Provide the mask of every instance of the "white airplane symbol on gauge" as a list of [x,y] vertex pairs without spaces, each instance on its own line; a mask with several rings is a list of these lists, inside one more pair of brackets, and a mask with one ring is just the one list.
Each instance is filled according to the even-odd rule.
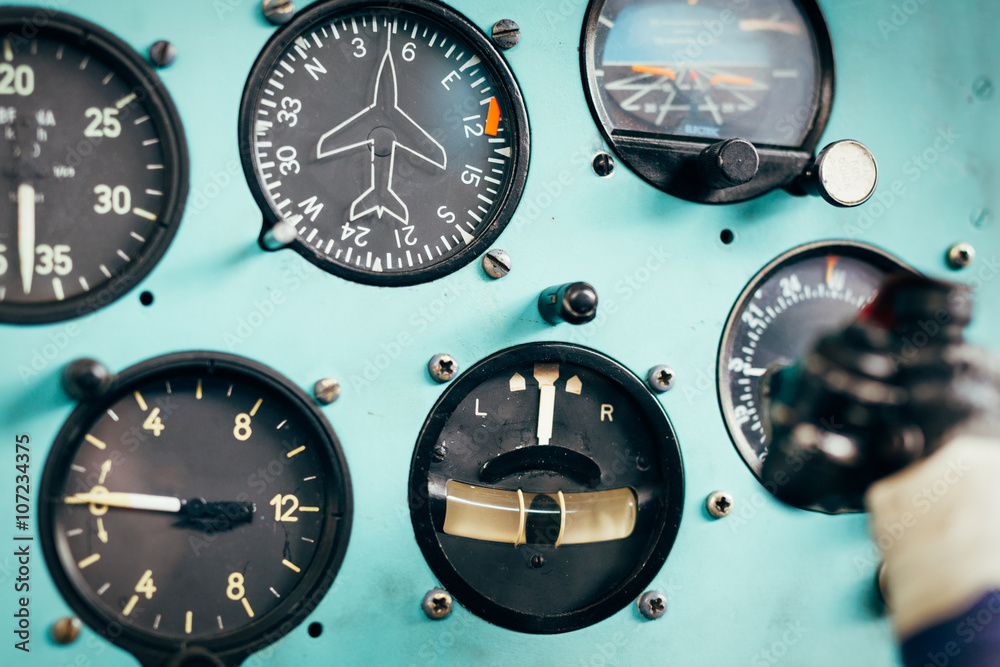
[[447,156],[444,147],[399,107],[396,72],[392,55],[391,35],[376,78],[374,98],[371,104],[321,136],[317,144],[316,153],[318,160],[367,146],[371,156],[370,186],[351,205],[350,222],[375,212],[380,219],[385,213],[395,218],[405,225],[409,224],[409,212],[407,206],[393,189],[393,176],[398,148],[404,150],[442,170],[447,168]]

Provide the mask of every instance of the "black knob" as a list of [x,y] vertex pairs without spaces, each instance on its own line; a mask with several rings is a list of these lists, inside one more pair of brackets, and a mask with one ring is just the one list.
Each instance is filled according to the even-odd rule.
[[598,297],[595,289],[586,282],[574,282],[548,288],[540,294],[538,302],[539,312],[545,320],[554,325],[564,321],[575,325],[584,324],[595,319],[597,314]]
[[747,140],[737,138],[716,142],[703,150],[698,159],[698,168],[702,179],[710,187],[720,189],[743,185],[749,182],[756,176],[759,166],[759,155],[754,145]]
[[114,378],[107,368],[95,360],[86,358],[82,358],[73,361],[66,365],[62,372],[62,385],[68,396],[81,401],[93,399],[102,396],[110,387]]

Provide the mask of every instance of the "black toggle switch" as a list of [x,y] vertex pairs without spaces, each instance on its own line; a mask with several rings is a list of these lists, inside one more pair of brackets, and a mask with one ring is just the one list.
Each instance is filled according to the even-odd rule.
[[548,288],[540,294],[538,302],[539,312],[546,321],[554,325],[563,321],[576,325],[585,324],[595,319],[597,314],[598,298],[596,291],[591,285],[585,282],[574,282]]

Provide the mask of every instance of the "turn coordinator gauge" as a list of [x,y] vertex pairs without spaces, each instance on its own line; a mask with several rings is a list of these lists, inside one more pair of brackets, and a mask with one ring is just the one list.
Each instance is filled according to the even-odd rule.
[[492,623],[523,632],[555,634],[597,623],[634,601],[660,570],[673,544],[681,519],[684,480],[680,450],[667,414],[641,381],[617,362],[593,350],[564,343],[523,344],[489,356],[454,381],[434,406],[421,431],[412,460],[409,487],[413,528],[422,552],[440,582],[468,609]]

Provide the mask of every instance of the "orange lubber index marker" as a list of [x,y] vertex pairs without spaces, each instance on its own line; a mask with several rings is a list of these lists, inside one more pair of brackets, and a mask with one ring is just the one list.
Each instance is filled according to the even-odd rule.
[[495,97],[491,97],[489,104],[489,108],[485,131],[486,134],[492,136],[497,136],[499,124],[501,116],[499,105]]

